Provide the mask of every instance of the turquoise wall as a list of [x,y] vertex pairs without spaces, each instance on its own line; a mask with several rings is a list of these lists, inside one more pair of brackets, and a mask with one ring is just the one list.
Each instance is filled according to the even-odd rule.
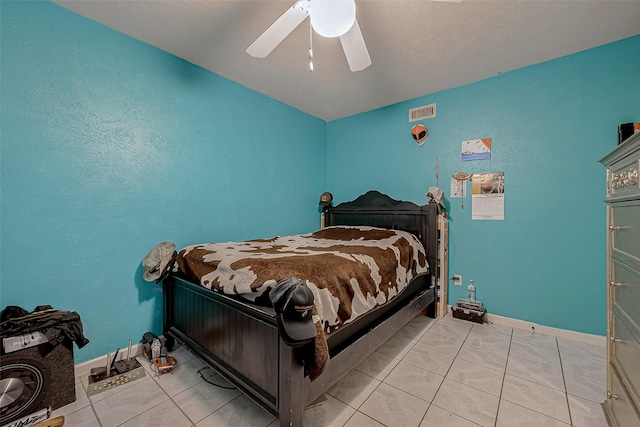
[[[141,280],[140,261],[154,244],[169,239],[180,247],[197,242],[233,240],[302,232],[317,228],[319,220],[317,200],[321,191],[331,190],[337,202],[349,200],[369,189],[378,189],[398,198],[425,204],[425,191],[435,183],[435,158],[440,158],[440,185],[448,196],[451,173],[505,171],[506,199],[505,221],[471,221],[471,196],[461,210],[459,199],[445,201],[450,213],[450,272],[476,281],[478,295],[491,313],[588,333],[605,334],[605,252],[604,169],[596,161],[617,146],[617,123],[640,120],[640,87],[636,76],[640,65],[640,36],[482,81],[329,123],[308,115],[48,2],[1,2],[1,127],[0,306],[17,305],[30,309],[41,304],[79,312],[90,344],[74,354],[79,363],[126,345],[129,336],[138,341],[145,331],[161,332],[161,288]],[[422,148],[411,141],[407,109],[432,102],[438,105],[437,118],[425,121],[431,135]],[[460,160],[461,140],[484,137],[493,138],[492,159],[465,163]],[[449,303],[454,303],[465,291],[450,284]],[[245,118],[246,105],[253,105],[262,114]]]
[[[439,185],[445,192],[450,221],[449,275],[462,274],[464,285],[458,288],[449,280],[449,305],[466,296],[466,286],[470,278],[475,281],[478,299],[482,300],[490,313],[559,328],[604,335],[606,331],[605,320],[605,169],[597,161],[617,146],[617,124],[640,121],[640,35],[618,42],[507,73],[469,85],[432,94],[370,112],[331,122],[327,130],[327,187],[337,201],[349,200],[370,188],[376,188],[397,198],[425,204],[428,187],[436,184],[435,163],[439,159]],[[461,199],[449,199],[451,175],[458,171],[481,173],[505,171],[505,221],[480,221],[471,219],[471,184],[462,210]],[[421,148],[413,142],[408,121],[408,109],[430,103],[437,103],[437,117],[423,121],[429,130],[429,138]],[[461,162],[461,141],[475,138],[492,138],[491,160]]]
[[140,261],[155,244],[169,239],[180,247],[205,241],[224,241],[305,232],[319,226],[318,199],[326,184],[326,123],[129,37],[116,32],[51,3],[1,1],[1,216],[0,305],[18,305],[30,310],[41,303],[80,313],[89,345],[75,353],[76,361],[86,361],[127,345],[130,336],[137,342],[145,331],[161,332],[161,287],[142,281]]

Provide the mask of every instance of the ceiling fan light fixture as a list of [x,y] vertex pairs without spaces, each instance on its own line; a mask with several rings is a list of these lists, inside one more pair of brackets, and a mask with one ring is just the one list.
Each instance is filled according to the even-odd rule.
[[355,13],[356,11],[355,0],[312,0],[310,4],[310,18],[313,29],[320,35],[328,38],[341,36],[351,29],[355,21]]

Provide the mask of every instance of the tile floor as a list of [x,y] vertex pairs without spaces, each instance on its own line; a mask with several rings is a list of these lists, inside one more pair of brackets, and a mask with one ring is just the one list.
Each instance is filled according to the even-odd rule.
[[[374,426],[510,426],[564,426],[599,427],[607,425],[600,404],[606,396],[605,348],[494,324],[476,324],[447,316],[436,320],[419,315],[326,393],[326,401],[305,411],[304,426],[343,426],[347,427]],[[196,372],[206,365],[183,347],[172,352],[179,362],[173,373],[156,377],[145,360],[140,358],[147,370],[146,377],[90,397],[86,395],[87,377],[76,380],[77,401],[55,411],[53,416],[65,415],[65,426],[226,426],[278,426],[277,420],[235,389],[224,389],[208,384]],[[227,384],[220,376],[207,369],[201,374],[220,384]]]

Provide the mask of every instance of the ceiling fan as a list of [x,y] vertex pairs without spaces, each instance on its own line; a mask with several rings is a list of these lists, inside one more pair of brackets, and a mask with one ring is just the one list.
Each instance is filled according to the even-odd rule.
[[[253,57],[264,58],[270,53],[296,28],[309,16],[311,25],[315,32],[324,37],[339,37],[348,63],[351,71],[360,71],[372,64],[361,30],[355,17],[355,0],[298,0],[245,50]],[[454,2],[458,3],[463,0],[431,0],[433,1]],[[312,51],[310,51],[310,59],[312,59]]]

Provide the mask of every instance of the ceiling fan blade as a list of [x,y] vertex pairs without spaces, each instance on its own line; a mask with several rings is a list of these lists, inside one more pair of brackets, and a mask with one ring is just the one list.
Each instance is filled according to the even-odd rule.
[[292,6],[282,15],[261,35],[245,50],[253,57],[264,58],[276,48],[308,15],[308,0],[300,0]]
[[356,19],[353,25],[349,31],[340,37],[340,40],[351,71],[360,71],[368,67],[372,63],[360,28]]

